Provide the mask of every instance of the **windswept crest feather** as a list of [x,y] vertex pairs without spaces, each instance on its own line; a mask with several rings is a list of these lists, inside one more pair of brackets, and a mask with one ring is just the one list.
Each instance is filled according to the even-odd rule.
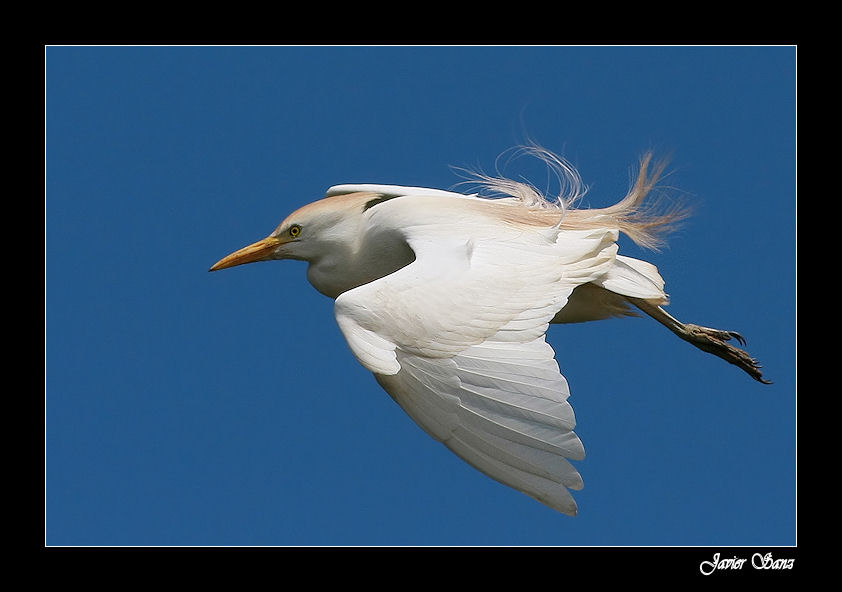
[[493,196],[514,199],[531,211],[542,210],[554,213],[556,226],[562,229],[585,229],[612,226],[625,234],[640,246],[656,250],[661,244],[662,237],[675,229],[680,222],[689,215],[689,209],[680,202],[667,203],[660,195],[658,199],[649,199],[663,175],[666,167],[666,160],[654,162],[652,152],[647,152],[641,158],[637,175],[625,197],[615,204],[604,208],[575,208],[588,189],[576,168],[566,159],[536,144],[531,144],[513,149],[512,159],[523,155],[535,157],[546,164],[549,173],[554,175],[559,186],[558,195],[553,198],[548,197],[528,182],[506,178],[499,173],[495,176],[480,172],[461,169],[469,178],[462,182],[478,185]]

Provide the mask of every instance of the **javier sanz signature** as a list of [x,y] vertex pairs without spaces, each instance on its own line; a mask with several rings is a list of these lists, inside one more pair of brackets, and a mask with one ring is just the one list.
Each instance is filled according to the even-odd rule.
[[732,558],[721,558],[718,552],[713,555],[712,561],[702,561],[700,564],[700,570],[703,575],[710,575],[717,571],[723,571],[742,570],[746,565],[750,565],[752,569],[763,570],[789,570],[793,569],[794,563],[794,558],[773,558],[771,551],[764,554],[757,552],[751,555],[750,563],[748,558],[740,558],[735,556]]

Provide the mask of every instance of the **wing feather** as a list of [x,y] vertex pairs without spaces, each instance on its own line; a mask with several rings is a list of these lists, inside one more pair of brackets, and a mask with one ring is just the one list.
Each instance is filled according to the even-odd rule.
[[[511,379],[498,380],[492,375],[482,374],[474,367],[467,371],[462,366],[465,361],[471,367],[470,358],[428,359],[398,353],[402,370],[395,376],[377,376],[379,382],[412,419],[464,460],[490,477],[530,496],[561,512],[576,514],[576,503],[566,489],[582,489],[581,476],[567,459],[580,460],[585,456],[583,446],[574,432],[575,418],[567,399],[566,382],[556,368],[555,375],[557,388],[529,392],[525,387],[534,368],[529,362],[520,368],[524,375],[515,390]],[[552,349],[540,338],[539,343],[545,346],[552,362]],[[510,357],[516,354],[516,348],[510,348]],[[473,346],[474,352],[483,346]]]

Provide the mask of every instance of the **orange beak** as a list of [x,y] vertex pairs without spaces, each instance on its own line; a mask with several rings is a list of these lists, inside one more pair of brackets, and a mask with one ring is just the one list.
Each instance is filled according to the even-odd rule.
[[214,271],[244,264],[271,259],[274,252],[277,247],[286,242],[276,237],[270,236],[228,255],[213,265],[209,271]]

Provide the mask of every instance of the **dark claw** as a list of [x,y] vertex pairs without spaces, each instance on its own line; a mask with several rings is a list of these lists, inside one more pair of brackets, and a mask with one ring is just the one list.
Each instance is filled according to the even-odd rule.
[[740,345],[745,346],[746,342],[744,338],[738,333],[734,331],[728,331],[729,335],[735,339],[737,340]]
[[683,325],[684,332],[676,332],[679,336],[702,350],[717,356],[741,368],[756,380],[765,384],[771,384],[771,382],[763,378],[758,361],[752,358],[744,351],[726,343],[732,339],[736,340],[744,348],[746,341],[739,332],[713,329],[691,324]]

